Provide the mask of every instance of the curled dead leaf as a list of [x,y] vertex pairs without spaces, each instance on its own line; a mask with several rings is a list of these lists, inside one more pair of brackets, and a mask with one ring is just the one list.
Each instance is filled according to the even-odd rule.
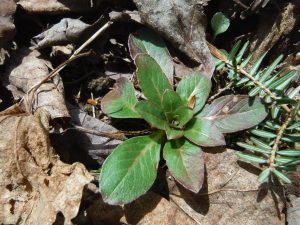
[[[16,100],[22,98],[29,89],[40,81],[44,79],[49,73],[49,68],[53,68],[50,62],[41,58],[41,54],[36,50],[31,51],[28,49],[22,49],[14,56],[14,60],[9,63],[3,77],[1,77],[4,85],[11,91],[13,95]],[[47,110],[50,114],[52,119],[62,117],[69,117],[68,111],[65,105],[64,96],[64,90],[61,78],[58,75],[50,81],[45,82],[38,88],[36,92],[32,92],[30,96],[33,100],[32,104],[25,101],[22,102],[22,108],[28,112],[33,112],[40,108]]]
[[4,47],[5,43],[13,39],[14,36],[16,32],[15,27],[12,16],[15,12],[16,8],[16,4],[14,0],[1,0],[0,13],[0,47]]
[[59,218],[58,213],[60,212],[64,217],[65,224],[72,224],[71,219],[77,215],[81,201],[83,188],[87,184],[92,180],[92,177],[81,163],[75,163],[71,165],[66,164],[60,161],[54,150],[50,145],[48,134],[48,125],[50,117],[48,113],[44,110],[39,110],[33,115],[29,115],[23,112],[17,107],[13,107],[0,113],[0,188],[0,202],[1,207],[0,222],[6,224],[29,224],[36,225],[41,224],[41,217],[44,225],[52,224]]

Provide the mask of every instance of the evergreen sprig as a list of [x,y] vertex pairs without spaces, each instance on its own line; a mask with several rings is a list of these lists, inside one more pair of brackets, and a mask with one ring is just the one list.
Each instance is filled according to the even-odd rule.
[[240,158],[254,164],[261,164],[262,170],[258,178],[260,182],[264,182],[268,180],[272,174],[284,183],[290,183],[292,182],[285,173],[287,171],[294,171],[300,163],[300,150],[295,147],[296,143],[300,141],[300,131],[299,110],[300,106],[299,97],[300,86],[293,82],[297,76],[297,71],[293,70],[289,71],[285,69],[277,70],[278,66],[283,59],[283,55],[278,56],[268,67],[262,68],[262,63],[268,52],[263,55],[252,65],[250,65],[251,55],[245,56],[249,45],[249,41],[243,44],[239,41],[233,47],[229,53],[224,52],[209,44],[209,47],[216,60],[216,72],[223,74],[225,71],[231,81],[228,83],[238,89],[248,90],[248,95],[252,97],[259,96],[264,102],[269,111],[269,117],[262,123],[250,131],[250,137],[243,142],[239,142],[236,144],[246,150],[237,154]]

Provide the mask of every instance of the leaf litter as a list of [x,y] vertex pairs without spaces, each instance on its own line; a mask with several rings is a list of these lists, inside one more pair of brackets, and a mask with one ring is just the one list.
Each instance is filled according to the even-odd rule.
[[[152,191],[124,207],[110,206],[104,203],[95,185],[91,183],[94,179],[78,158],[73,164],[64,163],[63,155],[56,153],[49,138],[49,123],[59,118],[72,118],[73,122],[88,129],[107,132],[117,132],[115,128],[71,106],[65,106],[64,91],[61,79],[57,74],[54,78],[42,84],[33,96],[33,104],[28,108],[23,100],[21,107],[15,106],[0,113],[1,191],[1,199],[0,222],[11,224],[40,224],[40,218],[46,224],[61,222],[68,224],[90,224],[99,221],[104,224],[112,223],[139,224],[161,224],[162,220],[177,224],[198,224],[225,223],[240,224],[242,220],[247,224],[265,224],[266,218],[273,224],[279,223],[277,212],[282,211],[282,204],[275,208],[269,193],[260,203],[256,202],[257,192],[261,192],[253,174],[247,171],[254,170],[248,165],[242,165],[248,170],[241,170],[231,150],[225,150],[221,153],[201,153],[201,162],[203,154],[206,162],[204,188],[196,195],[183,190],[179,184],[169,182],[170,200],[168,201]],[[160,34],[176,48],[185,53],[188,58],[198,63],[197,67],[178,66],[175,62],[174,77],[200,70],[210,77],[213,71],[214,63],[206,45],[205,30],[205,19],[202,6],[206,5],[209,1],[175,1],[166,1],[161,3],[161,11],[151,9],[152,0],[148,5],[141,0],[133,0],[139,11],[123,11],[116,20],[128,22],[128,18],[141,24],[145,24]],[[11,90],[16,100],[21,99],[31,87],[47,76],[52,69],[50,61],[44,58],[44,53],[36,50],[23,49],[16,52],[1,79],[4,84]],[[94,11],[102,1],[64,1],[48,0],[46,4],[36,4],[36,0],[17,2],[29,13],[59,14],[70,12]],[[67,34],[68,25],[54,30],[55,26],[35,37],[41,48],[74,41],[90,26],[76,19],[72,19],[80,24],[78,32],[70,38]],[[104,159],[120,141],[112,140],[87,133],[88,141],[82,143],[85,149],[98,164],[102,164]],[[65,26],[70,20],[64,19],[61,23]],[[91,192],[87,199],[86,189]],[[73,137],[62,143],[66,145]],[[222,112],[226,114],[224,107]],[[118,78],[123,76],[119,73]],[[240,206],[244,207],[241,211]]]

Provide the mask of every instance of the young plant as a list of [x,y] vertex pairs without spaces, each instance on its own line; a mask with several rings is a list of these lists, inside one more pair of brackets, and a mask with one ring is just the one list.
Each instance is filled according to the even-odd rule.
[[216,13],[215,13],[211,20],[211,25],[213,32],[213,40],[220,34],[226,32],[230,25],[230,21],[222,12],[218,12]]
[[[203,153],[200,146],[216,146],[225,145],[224,133],[229,133],[249,128],[261,122],[267,115],[265,107],[258,98],[251,99],[246,96],[238,96],[230,95],[221,97],[215,100],[211,104],[205,105],[211,89],[211,80],[197,72],[190,75],[180,81],[175,90],[158,62],[148,53],[136,54],[134,59],[137,69],[136,74],[140,88],[146,99],[140,101],[136,98],[133,85],[125,79],[120,79],[117,83],[115,88],[105,96],[102,102],[102,109],[107,115],[117,118],[142,118],[149,123],[151,127],[157,128],[152,134],[128,139],[118,146],[106,160],[102,167],[99,180],[101,193],[105,201],[111,204],[127,204],[148,191],[156,179],[157,168],[161,157],[161,150],[169,170],[175,179],[186,188],[196,193],[201,189],[204,176],[204,166]],[[139,44],[146,42],[144,38],[140,38]],[[156,58],[161,60],[166,55]],[[160,45],[159,50],[165,47]],[[135,44],[136,49],[140,48]],[[141,49],[145,52],[145,48]]]

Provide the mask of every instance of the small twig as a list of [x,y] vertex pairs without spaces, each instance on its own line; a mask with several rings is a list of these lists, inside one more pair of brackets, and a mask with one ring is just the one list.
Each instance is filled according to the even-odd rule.
[[[214,194],[225,191],[240,192],[255,192],[259,190],[260,189],[245,189],[247,190],[241,189],[231,189],[227,188],[229,189],[219,189],[215,190],[205,193],[206,192],[197,194],[199,196],[205,196]],[[183,197],[177,194],[171,193],[169,194],[171,195],[182,198]]]
[[240,189],[219,189],[217,190],[211,191],[207,193],[200,193],[200,195],[210,195],[221,192],[226,191],[241,192],[255,192],[259,190],[260,189],[246,189],[248,190]]
[[86,47],[92,42],[102,33],[114,23],[111,21],[108,22],[103,26],[94,34],[85,42],[75,51],[71,57],[71,58],[77,55],[78,54]]
[[[92,42],[103,32],[114,23],[111,21],[109,21],[103,26],[86,41],[76,50],[68,60],[61,64],[46,77],[42,80],[29,89],[29,90],[26,95],[28,100],[29,100],[29,95],[31,91],[34,91],[35,92],[42,84],[56,75],[71,62],[80,57],[90,54],[90,52],[81,54],[78,54]],[[25,103],[30,103],[30,105],[32,104],[32,100],[28,101]],[[24,98],[22,98],[21,103],[23,99]],[[34,96],[34,95],[35,94],[31,95]]]
[[121,140],[125,140],[126,139],[125,135],[137,135],[148,134],[152,132],[154,130],[150,129],[147,129],[139,131],[126,131],[108,132],[98,131],[86,128],[73,124],[72,123],[73,127],[71,128],[69,128],[64,131],[66,131],[71,129],[75,129],[83,132],[99,136],[105,137],[111,139]]
[[224,88],[219,89],[217,93],[212,96],[208,99],[209,102],[213,101],[213,100],[225,91],[230,89],[234,83],[232,82],[228,83]]
[[279,147],[280,142],[285,130],[290,122],[292,118],[289,116],[286,121],[282,124],[278,131],[275,141],[275,142],[272,148],[271,155],[269,159],[269,168],[272,170],[274,170],[275,166],[275,162],[276,152],[278,149],[278,145]]
[[249,7],[240,1],[238,0],[233,0],[233,1],[245,9],[248,9]]
[[[94,118],[96,117],[95,112],[95,107],[96,106],[92,105],[92,114]],[[91,99],[94,100],[93,94],[91,91]]]
[[61,71],[65,66],[69,64],[73,61],[81,57],[83,57],[88,55],[92,52],[89,51],[89,52],[84,53],[76,55],[77,56],[72,57],[61,64],[51,72],[51,73],[36,84],[31,87],[24,96],[19,103],[20,105],[24,99],[26,102],[25,107],[26,105],[26,110],[32,111],[28,109],[32,105],[33,99],[34,94],[33,92],[32,94],[32,98],[30,98],[30,94],[32,91],[35,92],[43,83],[57,75],[57,73]]

